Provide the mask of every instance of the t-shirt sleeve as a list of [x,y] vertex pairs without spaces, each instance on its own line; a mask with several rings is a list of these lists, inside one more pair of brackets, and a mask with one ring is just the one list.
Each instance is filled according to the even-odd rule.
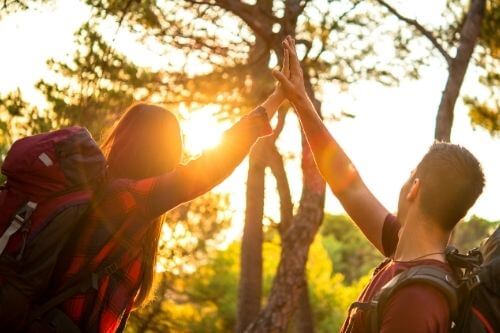
[[445,333],[449,332],[450,324],[449,308],[445,296],[433,287],[426,285],[415,284],[404,287],[395,293],[388,302],[383,312],[380,333],[398,333],[402,332],[409,333]]
[[401,226],[396,217],[392,214],[388,214],[385,219],[383,226],[382,233],[382,244],[385,257],[392,257],[396,249],[399,239],[398,234]]

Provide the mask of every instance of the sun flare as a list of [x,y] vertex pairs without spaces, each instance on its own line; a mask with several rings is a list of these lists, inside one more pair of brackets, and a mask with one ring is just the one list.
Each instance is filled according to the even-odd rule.
[[189,112],[183,107],[180,111],[183,119],[182,122],[182,127],[184,138],[184,144],[185,148],[190,155],[198,155],[205,150],[216,147],[219,143],[224,130],[222,124],[218,121],[214,115],[215,111],[211,108],[207,107],[193,112]]

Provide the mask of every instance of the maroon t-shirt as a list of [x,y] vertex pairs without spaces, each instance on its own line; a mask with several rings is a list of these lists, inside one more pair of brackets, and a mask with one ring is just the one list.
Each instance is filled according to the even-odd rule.
[[[380,333],[448,333],[450,325],[450,318],[449,309],[446,298],[441,292],[430,286],[416,283],[404,287],[397,291],[389,300],[383,311],[381,321]],[[446,264],[437,260],[429,259],[407,262],[400,262],[392,260],[376,273],[358,299],[359,302],[369,302],[383,286],[395,276],[412,267],[420,265],[435,265],[451,271],[450,267]],[[384,253],[388,258],[393,255],[398,243],[398,232],[401,226],[394,215],[388,215],[384,222],[382,240]],[[362,311],[353,310],[350,318],[352,329],[349,333],[359,333],[368,332]],[[347,333],[348,318],[341,329],[341,333]]]

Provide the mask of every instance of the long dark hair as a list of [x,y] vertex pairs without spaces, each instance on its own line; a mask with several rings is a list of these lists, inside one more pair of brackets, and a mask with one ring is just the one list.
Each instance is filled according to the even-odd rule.
[[[127,178],[137,180],[161,175],[174,169],[179,164],[182,153],[182,143],[180,127],[175,115],[159,105],[150,104],[141,102],[133,105],[126,110],[110,131],[102,146],[103,152],[107,160],[107,169],[109,179]],[[138,293],[134,301],[134,308],[146,303],[154,282],[154,271],[163,217],[157,217],[150,225],[140,246],[143,246],[143,275]]]

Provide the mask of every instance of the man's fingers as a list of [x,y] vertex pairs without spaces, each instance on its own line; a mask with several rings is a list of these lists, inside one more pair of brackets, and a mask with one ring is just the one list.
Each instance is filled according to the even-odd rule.
[[288,36],[284,39],[283,43],[284,49],[288,51],[289,59],[290,76],[292,76],[296,75],[301,76],[302,74],[301,73],[302,69],[301,68],[300,61],[297,56],[294,42],[293,38],[290,37],[292,36]]
[[290,71],[289,64],[290,64],[289,57],[289,53],[287,49],[285,47],[284,52],[283,69],[282,71],[287,78],[289,78]]
[[291,46],[287,43],[286,46],[287,49],[289,54],[290,68],[290,73],[293,73],[293,75],[300,75],[301,69],[300,61],[297,56],[295,52],[293,51]]
[[286,37],[287,43],[290,47],[291,52],[294,54],[296,54],[295,39],[293,38],[289,35]]
[[281,71],[283,72],[286,71],[288,65],[288,61],[287,56],[288,51],[285,47],[283,50],[283,59]]
[[284,42],[284,44],[283,42],[284,46],[288,51],[291,56],[295,55],[294,50],[293,51],[291,44],[290,46],[289,42]]
[[288,36],[283,40],[283,44],[284,48],[288,49],[290,53],[291,49],[291,46],[289,38],[289,36]]

